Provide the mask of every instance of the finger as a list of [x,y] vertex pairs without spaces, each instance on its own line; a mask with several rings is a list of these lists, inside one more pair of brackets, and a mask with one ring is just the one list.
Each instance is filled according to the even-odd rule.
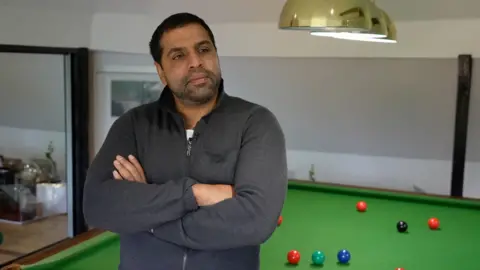
[[115,160],[113,163],[116,170],[119,175],[122,179],[131,181],[133,180],[133,176],[130,173],[119,161]]
[[115,170],[114,169],[113,174],[114,179],[119,180],[123,180],[123,179],[119,173]]
[[142,167],[139,162],[133,155],[129,155],[129,157],[128,157],[130,161],[136,169],[142,181],[144,182],[146,181],[144,172]]
[[130,172],[120,161],[116,160],[113,162],[115,167],[117,171],[123,179],[130,180],[128,181],[133,181],[135,180],[133,176]]
[[142,181],[142,178],[139,173],[135,167],[131,162],[124,158],[120,156],[118,156],[117,161],[119,161],[124,168],[126,168],[135,181]]

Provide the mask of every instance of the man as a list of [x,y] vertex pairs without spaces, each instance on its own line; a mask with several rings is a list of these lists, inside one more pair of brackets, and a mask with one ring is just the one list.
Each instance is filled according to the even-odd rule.
[[224,88],[214,36],[203,20],[189,13],[171,15],[157,27],[150,41],[150,50],[161,81],[166,85],[158,101],[140,106],[125,113],[113,124],[102,146],[89,169],[84,192],[84,212],[87,222],[92,226],[112,231],[120,235],[121,249],[119,269],[128,270],[146,269],[153,270],[258,270],[260,245],[266,241],[274,231],[284,203],[287,184],[287,166],[284,134],[275,116],[265,107],[226,94]]

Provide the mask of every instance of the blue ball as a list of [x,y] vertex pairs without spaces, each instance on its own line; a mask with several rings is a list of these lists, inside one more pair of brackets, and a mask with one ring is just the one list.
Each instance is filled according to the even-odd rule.
[[344,250],[340,250],[337,255],[338,261],[341,263],[348,263],[351,257],[350,253],[347,250],[343,249]]

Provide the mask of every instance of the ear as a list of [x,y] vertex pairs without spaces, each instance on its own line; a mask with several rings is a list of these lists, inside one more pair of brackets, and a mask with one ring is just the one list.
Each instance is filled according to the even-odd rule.
[[167,85],[167,82],[163,69],[159,63],[155,62],[154,62],[157,72],[161,81],[162,81],[163,85]]

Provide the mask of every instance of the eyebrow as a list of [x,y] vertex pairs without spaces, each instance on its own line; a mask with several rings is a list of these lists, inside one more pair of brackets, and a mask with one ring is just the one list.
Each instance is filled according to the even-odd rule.
[[[195,44],[195,47],[198,47],[204,45],[213,45],[211,41],[207,40],[203,40]],[[185,49],[184,47],[173,47],[175,48],[171,48],[168,52],[167,55],[170,55],[176,52],[181,51]]]
[[197,43],[196,46],[197,47],[201,46],[202,45],[212,45],[212,43],[208,40],[204,40],[202,41]]

